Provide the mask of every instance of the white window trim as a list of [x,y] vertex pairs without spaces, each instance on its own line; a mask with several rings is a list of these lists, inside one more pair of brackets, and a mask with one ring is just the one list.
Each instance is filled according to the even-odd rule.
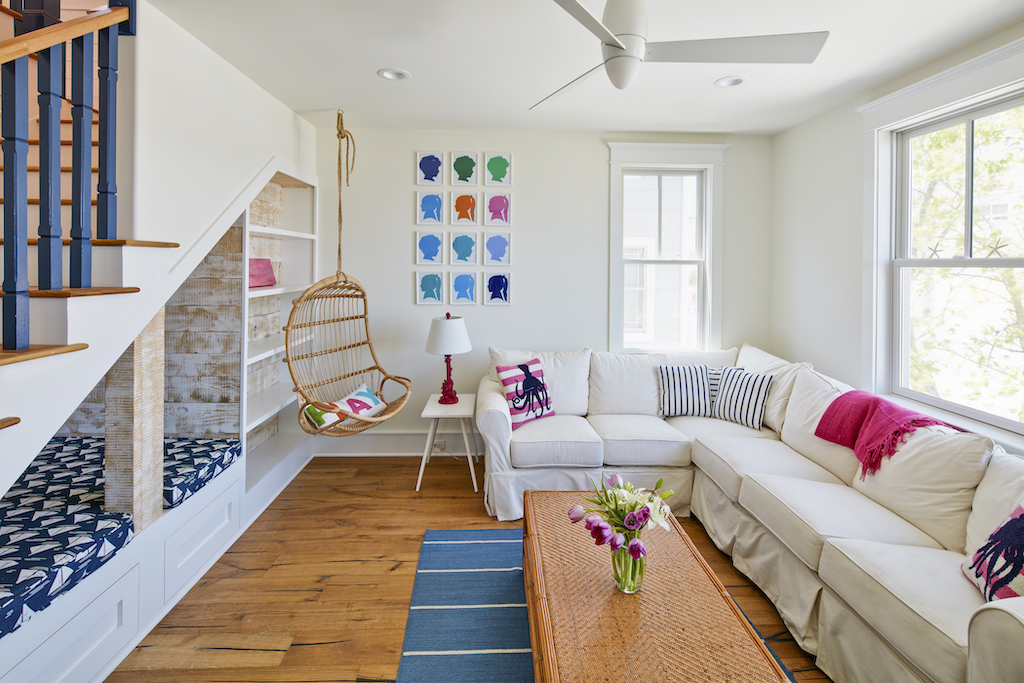
[[897,380],[893,359],[897,352],[894,331],[899,308],[890,265],[896,253],[897,200],[892,191],[897,155],[895,132],[935,119],[978,107],[988,102],[1024,93],[1024,39],[1020,39],[857,108],[864,118],[864,170],[865,262],[868,271],[864,280],[862,321],[864,354],[861,384],[902,404],[990,436],[1015,451],[1024,453],[1024,436],[995,425],[998,421],[967,408],[956,408],[954,412],[943,409],[944,403],[893,395]]
[[704,204],[711,217],[709,234],[704,236],[710,253],[706,261],[708,287],[702,294],[704,312],[702,350],[721,348],[722,334],[721,296],[722,288],[722,225],[724,202],[724,153],[728,145],[712,144],[607,142],[610,149],[610,199],[609,300],[609,349],[618,352],[636,351],[624,347],[622,331],[623,323],[624,260],[622,254],[623,172],[632,169],[655,170],[700,170],[705,173]]

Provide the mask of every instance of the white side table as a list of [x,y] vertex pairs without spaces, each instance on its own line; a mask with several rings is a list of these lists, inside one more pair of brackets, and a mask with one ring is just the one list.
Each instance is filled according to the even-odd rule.
[[[431,423],[429,429],[416,483],[415,490],[419,491],[426,464],[429,460],[439,420],[447,418],[459,420],[466,450],[474,491],[478,492],[474,463],[474,459],[476,455],[473,421],[475,410],[475,394],[459,394],[457,404],[443,405],[438,402],[442,394],[432,394],[421,413],[421,418],[431,418]],[[472,436],[473,444],[472,448],[469,441]]]

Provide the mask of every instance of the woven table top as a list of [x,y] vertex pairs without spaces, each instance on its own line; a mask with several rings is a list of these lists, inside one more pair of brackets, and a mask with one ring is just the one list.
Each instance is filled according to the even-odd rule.
[[540,681],[629,683],[674,681],[699,682],[741,681],[747,683],[788,681],[787,677],[674,518],[671,532],[658,527],[643,532],[642,538],[648,550],[646,575],[642,590],[633,595],[622,594],[614,585],[609,548],[596,546],[582,524],[570,524],[566,511],[575,503],[587,504],[578,492],[527,492],[524,525],[524,564],[534,652]]

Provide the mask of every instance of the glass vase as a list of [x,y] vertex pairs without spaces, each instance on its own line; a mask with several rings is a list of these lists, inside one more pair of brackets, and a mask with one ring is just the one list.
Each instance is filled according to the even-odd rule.
[[613,576],[617,588],[624,593],[633,594],[639,591],[643,584],[646,566],[646,556],[642,556],[638,559],[634,559],[624,547],[611,553]]

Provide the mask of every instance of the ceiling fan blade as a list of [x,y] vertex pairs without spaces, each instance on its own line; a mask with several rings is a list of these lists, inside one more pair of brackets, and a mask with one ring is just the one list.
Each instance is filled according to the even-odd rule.
[[531,110],[548,100],[570,89],[581,82],[595,71],[603,66],[603,63],[601,63],[586,72],[572,81],[553,92],[529,108]]
[[602,41],[602,43],[615,46],[625,50],[625,46],[619,41],[613,33],[608,29],[581,4],[576,0],[553,0],[564,9],[574,18]]
[[829,35],[827,31],[817,32],[696,40],[647,43],[645,61],[659,62],[718,63],[810,63],[815,60]]

